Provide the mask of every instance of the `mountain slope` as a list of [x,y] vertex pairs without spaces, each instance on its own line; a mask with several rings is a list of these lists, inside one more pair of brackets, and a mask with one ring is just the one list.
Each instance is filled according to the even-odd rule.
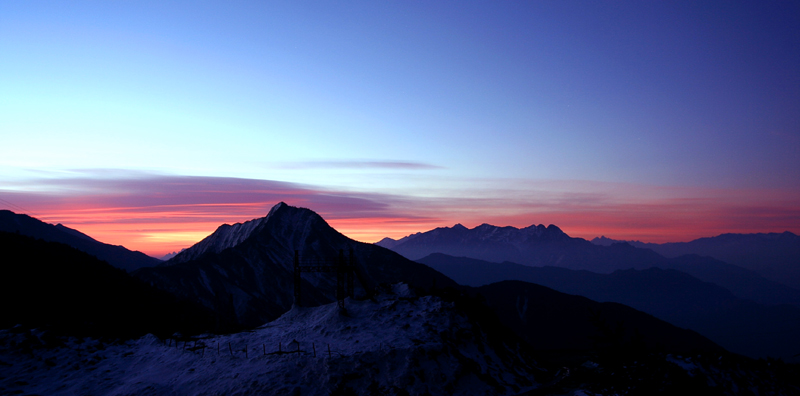
[[133,337],[151,333],[169,336],[176,331],[195,332],[210,330],[214,322],[209,312],[192,303],[176,300],[174,296],[149,286],[121,270],[111,266],[86,253],[60,243],[43,241],[16,234],[0,232],[0,251],[3,255],[0,267],[0,301],[4,302],[3,314],[0,318],[0,327],[8,327],[20,324],[31,327],[53,328],[62,333],[103,337]]
[[503,281],[479,287],[475,289],[503,322],[538,350],[596,350],[606,348],[629,348],[684,353],[724,352],[722,348],[706,338],[690,330],[681,329],[647,314],[621,304],[596,302],[584,297],[567,295],[543,286],[521,281]]
[[81,251],[85,252],[107,262],[113,266],[130,272],[140,268],[158,265],[162,261],[137,251],[131,251],[121,246],[110,245],[98,241],[78,231],[59,224],[55,225],[48,224],[27,215],[19,214],[6,210],[0,210],[0,231],[24,235],[48,241],[63,243]]
[[[452,280],[424,265],[410,261],[395,253],[377,246],[351,240],[330,227],[320,216],[308,209],[292,207],[280,202],[272,208],[267,216],[240,224],[220,226],[213,234],[158,267],[144,268],[135,272],[136,276],[160,288],[199,302],[230,320],[245,326],[254,326],[276,318],[290,309],[293,303],[293,263],[295,251],[299,251],[301,262],[333,264],[343,250],[348,257],[352,250],[357,271],[356,294],[363,296],[380,283],[406,282],[415,287],[429,288],[436,285],[441,287],[455,285]],[[332,273],[302,273],[302,305],[312,306],[335,301],[336,276]]]
[[679,271],[654,268],[643,270],[618,270],[611,274],[599,274],[587,271],[577,271],[554,267],[532,267],[511,263],[493,263],[472,259],[435,254],[419,260],[460,283],[472,286],[481,286],[504,280],[516,280],[534,283],[554,289],[560,292],[583,296],[599,302],[614,302],[624,304],[680,327],[695,330],[731,351],[754,357],[779,357],[789,361],[796,360],[795,354],[800,351],[800,342],[795,336],[800,330],[800,308],[795,306],[765,306],[737,298],[728,291],[716,285],[699,280]]
[[[687,242],[658,244],[635,241],[626,241],[633,246],[650,249],[666,257],[676,257],[689,254],[693,254],[710,257],[757,272],[767,279],[800,289],[800,236],[787,231],[782,233],[736,234],[725,234],[708,238],[702,238]],[[618,241],[603,237],[592,239],[594,244],[607,245]]]
[[[148,336],[130,343],[97,347],[91,340],[82,344],[68,340],[68,346],[43,348],[32,354],[15,354],[12,345],[25,339],[22,335],[0,332],[0,357],[7,362],[0,377],[0,393],[15,391],[25,394],[60,394],[195,395],[199,394],[250,395],[326,395],[330,394],[373,395],[513,395],[536,388],[543,374],[530,352],[513,334],[502,339],[471,320],[451,303],[432,296],[413,297],[399,284],[377,296],[375,300],[349,301],[346,316],[333,304],[316,307],[295,307],[267,325],[245,332],[204,337],[188,344],[199,349],[176,348],[173,340],[164,342]],[[50,367],[41,362],[42,358],[59,363]]]
[[800,304],[800,291],[763,278],[755,272],[708,257],[686,256],[666,258],[651,250],[638,248],[625,243],[617,243],[606,246],[600,246],[580,238],[571,238],[555,226],[532,226],[521,229],[510,227],[497,227],[485,224],[471,229],[459,225],[435,229],[427,232],[414,234],[394,242],[384,240],[383,245],[409,258],[419,259],[433,253],[441,253],[458,257],[466,257],[499,263],[506,261],[532,266],[552,266],[576,270],[586,270],[598,273],[611,273],[620,269],[645,269],[655,267],[665,269],[675,269],[689,274],[703,281],[714,283],[729,290],[738,297],[765,304]]

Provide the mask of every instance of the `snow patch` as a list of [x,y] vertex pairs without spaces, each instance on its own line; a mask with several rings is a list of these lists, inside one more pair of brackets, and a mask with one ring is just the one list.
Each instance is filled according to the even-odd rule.
[[71,338],[62,344],[44,342],[45,335],[39,331],[0,330],[0,364],[3,368],[0,391],[11,393],[61,395],[82,394],[105,395],[318,394],[328,394],[335,389],[362,394],[396,394],[403,390],[411,394],[449,395],[454,394],[487,395],[517,394],[537,387],[532,376],[535,368],[525,366],[523,357],[508,358],[510,348],[499,354],[464,316],[455,311],[453,304],[431,296],[412,298],[406,285],[394,285],[391,293],[376,296],[375,301],[346,299],[346,311],[341,311],[335,303],[314,308],[295,307],[276,320],[251,331],[225,335],[206,336],[190,341],[161,340],[151,335],[123,343],[105,344],[97,340]]

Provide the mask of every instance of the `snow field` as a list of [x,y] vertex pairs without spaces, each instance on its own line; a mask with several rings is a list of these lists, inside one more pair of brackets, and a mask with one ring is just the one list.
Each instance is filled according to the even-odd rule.
[[176,347],[174,341],[162,341],[151,335],[122,343],[106,345],[97,340],[69,338],[63,345],[47,339],[46,333],[8,330],[0,332],[0,394],[80,395],[228,395],[281,394],[293,395],[342,393],[371,394],[514,394],[535,387],[531,368],[520,367],[521,358],[512,362],[487,345],[484,335],[453,309],[453,305],[431,296],[414,298],[399,284],[391,294],[378,296],[375,301],[346,300],[346,312],[341,312],[335,303],[317,307],[295,307],[276,320],[251,331],[199,338],[197,345],[207,346],[193,351],[194,341]]

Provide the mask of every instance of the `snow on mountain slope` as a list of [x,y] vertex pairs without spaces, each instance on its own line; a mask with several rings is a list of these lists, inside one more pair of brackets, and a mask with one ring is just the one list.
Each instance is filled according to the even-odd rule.
[[243,223],[235,223],[234,225],[224,224],[220,226],[210,235],[191,247],[182,251],[172,258],[166,265],[189,261],[198,257],[207,252],[211,252],[218,253],[224,250],[235,246],[241,243],[269,221],[270,217],[285,203],[280,202],[271,209],[267,216],[260,218],[247,221]]
[[375,301],[347,300],[347,314],[342,314],[335,304],[309,308],[295,307],[278,319],[252,331],[204,338],[197,344],[207,348],[189,351],[184,343],[169,345],[151,335],[122,344],[106,345],[91,339],[70,339],[63,345],[41,343],[48,336],[36,331],[31,334],[10,330],[0,331],[0,365],[4,368],[0,381],[0,393],[63,395],[80,394],[105,395],[240,395],[263,394],[320,395],[338,392],[357,394],[503,395],[523,392],[538,386],[533,376],[540,371],[533,360],[510,343],[502,343],[502,351],[492,347],[487,334],[454,309],[452,304],[430,296],[418,298],[407,297],[407,287],[395,284],[393,293],[379,295]]
[[[428,288],[435,284],[442,288],[456,283],[425,265],[410,261],[395,253],[381,247],[352,240],[335,230],[320,216],[311,210],[278,203],[270,212],[268,216],[235,226],[223,227],[203,241],[181,253],[161,266],[139,270],[134,275],[145,282],[183,298],[200,303],[224,317],[226,321],[247,327],[256,326],[275,319],[290,309],[294,301],[294,287],[293,268],[295,252],[299,252],[301,262],[328,265],[336,263],[341,252],[354,262],[357,273],[354,289],[355,296],[364,295],[381,283],[405,282],[414,287]],[[335,299],[336,277],[329,273],[307,272],[301,275],[302,296],[299,305],[310,306],[329,303]]]

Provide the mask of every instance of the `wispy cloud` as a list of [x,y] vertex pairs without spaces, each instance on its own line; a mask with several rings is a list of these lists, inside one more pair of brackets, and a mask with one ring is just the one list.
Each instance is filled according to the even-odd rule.
[[285,162],[270,164],[277,168],[292,170],[325,169],[341,169],[352,170],[356,169],[369,170],[423,170],[444,169],[444,167],[436,165],[418,162],[404,161],[299,161],[295,162]]

